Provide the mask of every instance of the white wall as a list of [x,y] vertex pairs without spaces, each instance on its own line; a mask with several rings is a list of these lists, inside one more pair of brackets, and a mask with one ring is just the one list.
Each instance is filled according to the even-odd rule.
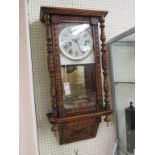
[[134,26],[134,0],[89,0],[28,0],[28,7],[30,30],[31,45],[32,57],[33,68],[34,84],[34,91],[36,108],[37,120],[37,125],[40,155],[74,155],[74,149],[78,149],[79,155],[112,155],[112,150],[114,146],[115,137],[114,130],[114,126],[113,122],[109,123],[109,127],[108,128],[104,122],[100,123],[99,129],[96,138],[95,138],[74,143],[60,146],[58,142],[58,136],[56,138],[50,129],[51,127],[46,116],[46,113],[51,112],[51,98],[49,93],[50,87],[50,80],[48,75],[47,66],[47,57],[45,35],[45,29],[44,25],[40,22],[39,18],[40,10],[40,6],[47,6],[68,7],[88,9],[97,10],[95,9],[104,10],[108,10],[109,13],[106,19],[106,30],[107,40],[122,32]]
[[20,134],[19,132],[20,147],[19,154],[22,155],[38,155],[37,137],[36,128],[36,124],[34,104],[33,96],[32,81],[32,72],[31,68],[32,68],[29,45],[29,38],[27,38],[28,33],[27,29],[28,23],[26,20],[25,7],[25,2],[24,0],[20,0],[20,49],[19,53],[20,59],[20,66],[19,70],[20,80],[20,92],[19,97],[20,95],[19,104],[19,109],[20,113],[19,118],[19,124],[20,124],[19,128]]

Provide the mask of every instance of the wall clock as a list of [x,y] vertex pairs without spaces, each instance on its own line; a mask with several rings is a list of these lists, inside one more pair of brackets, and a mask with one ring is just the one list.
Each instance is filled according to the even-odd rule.
[[[109,71],[109,59],[106,47],[106,41],[104,29],[105,25],[104,26],[105,17],[108,13],[105,11],[97,11],[68,8],[46,7],[41,7],[40,16],[41,23],[45,23],[46,29],[46,34],[48,58],[48,68],[51,80],[51,88],[50,92],[52,99],[52,112],[47,114],[49,121],[52,125],[51,130],[55,132],[59,130],[60,144],[64,144],[95,137],[97,133],[98,127],[101,120],[101,116],[104,116],[104,122],[110,122],[110,116],[112,112],[110,108],[110,94]],[[101,29],[101,33],[100,37],[102,42],[100,51],[98,29],[99,24]],[[101,77],[103,73],[103,88],[102,90],[102,81]],[[103,96],[103,90],[105,95]]]

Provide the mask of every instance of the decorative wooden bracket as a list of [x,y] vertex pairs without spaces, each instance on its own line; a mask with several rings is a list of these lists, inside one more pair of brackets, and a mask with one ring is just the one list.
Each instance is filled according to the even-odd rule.
[[96,136],[98,127],[100,122],[101,122],[101,116],[105,117],[104,118],[104,120],[109,117],[112,113],[112,111],[111,110],[107,111],[101,112],[96,113],[80,115],[68,117],[56,118],[52,117],[52,113],[49,113],[47,114],[49,121],[52,125],[51,131],[53,131],[56,137],[56,132],[59,131],[60,133],[60,144],[65,144],[77,141],[84,139],[93,138]]

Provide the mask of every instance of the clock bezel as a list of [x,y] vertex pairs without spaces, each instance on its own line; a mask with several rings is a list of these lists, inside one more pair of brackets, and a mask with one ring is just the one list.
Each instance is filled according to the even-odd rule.
[[[88,31],[90,30],[84,30],[88,32],[86,33],[89,33],[91,43],[90,50],[87,52],[88,53],[80,57],[77,57],[77,58],[70,55],[66,53],[66,52],[62,47],[60,44],[61,41],[60,41],[64,31],[70,27],[79,25],[81,25],[76,23],[76,24],[71,23],[74,25],[70,25],[66,24],[68,25],[64,27],[59,34],[59,47],[62,54],[67,58],[71,60],[78,61],[82,60],[89,56],[91,53],[92,51],[93,53],[93,41],[92,34]],[[88,28],[91,29],[91,28],[92,27]]]

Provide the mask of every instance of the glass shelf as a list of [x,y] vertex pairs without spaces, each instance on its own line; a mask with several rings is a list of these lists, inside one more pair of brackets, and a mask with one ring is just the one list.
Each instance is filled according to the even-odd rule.
[[120,81],[122,82],[114,82],[114,84],[135,84],[135,82],[124,82]]

